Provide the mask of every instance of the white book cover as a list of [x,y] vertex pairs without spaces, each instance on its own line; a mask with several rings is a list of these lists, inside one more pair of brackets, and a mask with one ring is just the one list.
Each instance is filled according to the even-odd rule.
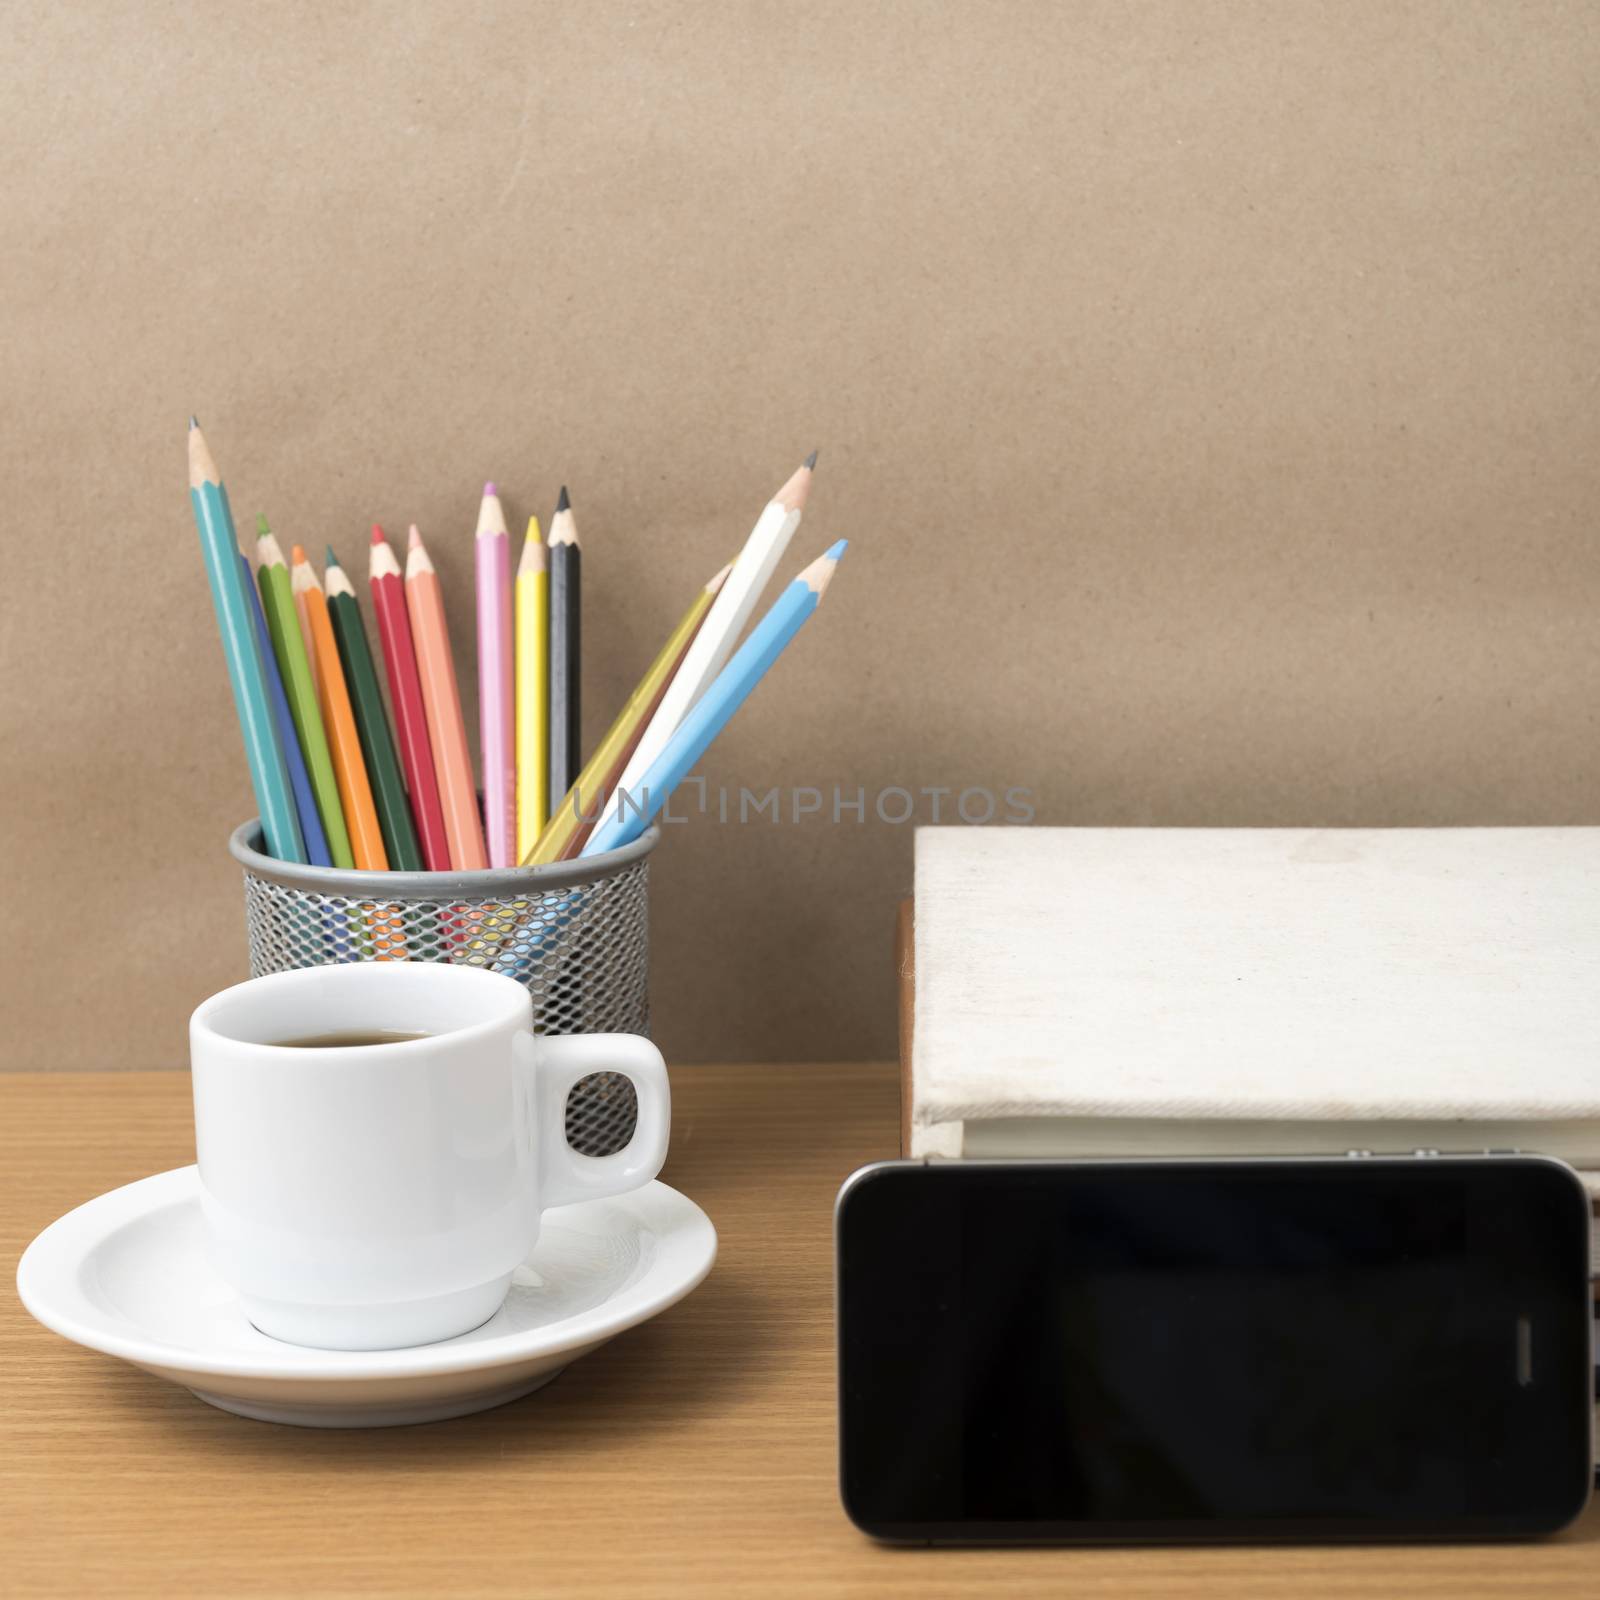
[[922,829],[917,834],[914,915],[915,990],[910,1155],[1178,1155],[1520,1148],[1566,1158],[1600,1187],[1600,828],[1398,829]]

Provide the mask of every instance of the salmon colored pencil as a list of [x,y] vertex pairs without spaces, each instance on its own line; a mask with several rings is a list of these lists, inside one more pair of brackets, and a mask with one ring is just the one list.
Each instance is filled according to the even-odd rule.
[[472,766],[453,663],[439,579],[415,524],[409,533],[405,591],[451,859],[453,870],[482,870],[488,865],[484,833],[478,810]]
[[403,580],[399,565],[379,525],[373,524],[370,583],[398,739],[415,825],[427,871],[448,871],[452,865],[436,776]]
[[319,703],[328,739],[342,806],[356,867],[360,870],[388,870],[388,862],[348,692],[322,587],[302,547],[295,545],[291,553],[291,581],[297,607],[311,639]]

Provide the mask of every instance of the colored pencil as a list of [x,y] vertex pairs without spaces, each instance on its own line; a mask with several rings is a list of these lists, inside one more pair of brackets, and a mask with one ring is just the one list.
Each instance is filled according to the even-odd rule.
[[405,592],[451,860],[452,870],[480,870],[488,863],[439,580],[416,525],[409,532]]
[[385,664],[398,741],[416,829],[427,871],[447,871],[451,863],[403,581],[399,565],[379,525],[373,524],[370,560],[370,585]]
[[530,853],[522,860],[524,865],[540,865],[567,859],[577,854],[604,809],[606,798],[683,659],[731,570],[731,564],[720,570],[700,591],[672,631]]
[[273,648],[259,594],[256,589],[247,556],[241,551],[238,558],[243,572],[268,690],[283,749],[297,816],[310,865],[332,866],[331,859]]
[[409,810],[403,777],[385,712],[380,688],[354,587],[329,546],[325,574],[326,602],[352,707],[388,862],[393,871],[422,871],[423,860]]
[[239,565],[238,540],[226,491],[196,418],[189,418],[188,461],[191,500],[252,785],[268,853],[280,860],[305,863],[306,847],[296,815],[286,757],[269,700],[264,665],[252,622],[245,577]]
[[258,516],[257,577],[266,619],[334,866],[348,869],[355,865],[320,708],[312,684],[284,556],[264,516]]
[[[334,866],[307,769],[261,599],[252,579],[247,557],[239,553],[250,596],[269,687],[284,744],[298,816],[310,861],[314,866]],[[331,960],[340,962],[352,959],[352,951],[364,931],[359,916],[337,914],[326,907],[318,914]]]
[[386,871],[389,865],[351,703],[321,583],[300,545],[291,550],[291,585],[311,636],[319,690],[319,706],[327,734],[341,803],[356,868],[361,870]]
[[848,543],[842,539],[803,571],[786,588],[713,683],[687,715],[664,750],[644,774],[637,793],[629,790],[630,802],[619,785],[615,804],[596,828],[582,852],[587,857],[620,847],[639,837],[683,779],[815,610]]
[[294,584],[293,557],[291,551],[291,588],[303,644],[313,688],[321,705],[320,667],[315,646],[305,593]]
[[512,596],[508,531],[494,483],[486,483],[479,510],[475,540],[480,743],[485,834],[489,866],[497,868],[515,866],[516,790]]
[[618,781],[617,790],[636,797],[646,771],[657,761],[681,722],[725,665],[802,518],[817,458],[814,451],[764,508],[695,641]]
[[515,724],[517,779],[517,860],[524,861],[536,845],[549,813],[548,686],[549,646],[548,576],[544,546],[537,519],[530,517],[515,583]]
[[567,489],[563,485],[549,531],[549,794],[564,795],[575,779],[581,764],[581,550]]

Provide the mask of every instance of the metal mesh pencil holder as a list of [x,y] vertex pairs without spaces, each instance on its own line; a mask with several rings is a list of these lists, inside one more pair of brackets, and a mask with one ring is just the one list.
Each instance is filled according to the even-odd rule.
[[[648,1034],[648,857],[660,835],[654,826],[632,844],[598,856],[544,867],[461,872],[363,872],[286,863],[265,855],[260,824],[253,819],[233,832],[229,850],[243,868],[251,976],[329,964],[377,960],[433,961],[476,966],[507,974],[525,985],[532,997],[536,1031],[554,1034],[613,1032]],[[566,1107],[566,1137],[581,1154],[602,1155],[621,1149],[632,1136],[637,1110],[632,1082],[620,1074],[597,1072],[573,1086]]]

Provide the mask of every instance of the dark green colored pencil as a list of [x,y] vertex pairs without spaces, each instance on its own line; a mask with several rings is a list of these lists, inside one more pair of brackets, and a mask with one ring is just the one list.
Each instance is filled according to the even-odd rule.
[[355,592],[330,546],[328,550],[324,584],[331,622],[350,697],[390,870],[422,871],[424,864],[413,824],[409,804]]

